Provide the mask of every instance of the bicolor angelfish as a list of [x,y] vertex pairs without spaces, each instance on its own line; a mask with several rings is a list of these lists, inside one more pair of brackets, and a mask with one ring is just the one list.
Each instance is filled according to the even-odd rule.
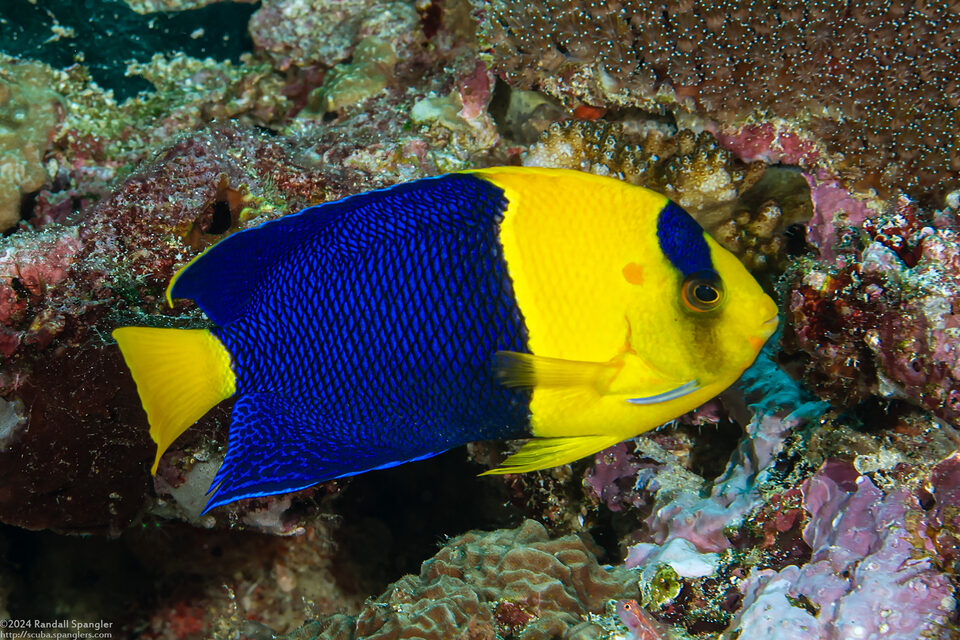
[[322,204],[230,235],[195,258],[172,278],[166,297],[192,299],[214,323],[212,329],[194,330],[122,327],[113,332],[135,380],[157,449],[153,473],[165,451],[181,433],[219,402],[235,395],[225,459],[211,486],[207,509],[243,498],[295,491],[324,481],[423,459],[475,440],[530,438],[520,450],[487,474],[524,472],[568,463],[674,419],[725,390],[750,365],[778,322],[776,306],[736,257],[717,244],[683,209],[660,194],[613,179],[569,170],[499,167],[427,178]]

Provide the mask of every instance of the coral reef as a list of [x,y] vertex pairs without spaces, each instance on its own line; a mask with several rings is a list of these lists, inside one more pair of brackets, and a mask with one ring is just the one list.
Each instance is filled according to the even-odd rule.
[[[960,271],[956,56],[957,3],[751,2],[474,2],[462,0],[272,0],[183,11],[206,0],[130,0],[140,9],[170,11],[147,18],[116,12],[117,41],[101,48],[67,3],[56,3],[36,33],[17,28],[0,48],[33,46],[60,71],[35,61],[0,61],[0,436],[0,615],[118,619],[119,633],[159,639],[199,637],[382,638],[619,638],[936,637],[957,626],[956,590],[960,545],[960,366],[958,362]],[[204,317],[187,301],[168,309],[162,295],[173,271],[225,235],[316,203],[441,172],[502,163],[573,168],[610,175],[663,192],[684,206],[780,296],[784,328],[734,389],[669,425],[574,464],[534,473],[481,479],[460,452],[283,496],[245,501],[200,517],[209,480],[222,459],[229,402],[181,436],[150,478],[153,449],[133,383],[108,335],[117,325],[204,326]],[[474,443],[467,450],[488,468],[515,444]],[[220,31],[205,25],[213,11],[236,10]],[[229,31],[254,10],[248,43]],[[228,48],[203,48],[226,31],[232,34]],[[177,54],[156,38],[195,43]],[[87,20],[108,23],[106,0]],[[26,529],[111,536],[80,538]],[[24,0],[24,16],[41,9]]]
[[818,217],[834,221],[837,211],[843,212],[841,226],[828,241],[833,250],[820,259],[806,256],[793,265],[782,284],[788,301],[788,330],[783,341],[788,351],[803,354],[805,379],[821,396],[851,407],[872,395],[910,401],[953,423],[960,417],[960,377],[956,349],[959,328],[953,308],[960,295],[960,225],[953,210],[932,213],[903,198],[879,214],[864,219],[863,205],[850,198],[817,196]]
[[348,105],[356,104],[384,89],[392,75],[393,68],[397,61],[396,53],[391,44],[372,37],[367,37],[356,45],[350,63],[342,63],[332,68],[325,77],[323,85],[312,92],[308,98],[308,107],[320,113],[338,111]]
[[827,462],[803,484],[803,506],[811,518],[803,530],[803,539],[811,547],[811,560],[802,567],[792,565],[778,571],[767,569],[751,572],[740,586],[745,598],[728,631],[743,637],[763,636],[773,640],[834,637],[887,638],[908,640],[940,637],[957,606],[951,581],[933,565],[929,557],[918,557],[910,539],[919,534],[908,529],[923,512],[916,495],[903,488],[885,494],[866,476],[861,475],[847,462]]
[[[314,203],[467,165],[469,155],[496,142],[486,115],[490,78],[469,51],[454,47],[449,66],[436,69],[455,73],[454,91],[463,112],[463,129],[456,132],[429,124],[404,129],[413,103],[451,88],[443,74],[424,75],[416,55],[402,60],[394,71],[400,84],[416,79],[418,91],[384,92],[370,99],[373,118],[365,111],[343,107],[342,121],[328,122],[306,112],[296,121],[290,117],[306,103],[306,85],[287,83],[275,69],[259,64],[203,61],[181,56],[131,64],[131,73],[148,78],[157,91],[118,103],[91,82],[81,66],[62,73],[37,65],[62,96],[65,114],[53,136],[46,160],[53,176],[24,215],[30,223],[4,241],[0,283],[0,392],[7,408],[0,467],[7,490],[0,493],[0,520],[26,527],[117,534],[148,511],[209,526],[235,526],[290,534],[315,514],[315,500],[259,501],[202,521],[197,519],[204,475],[221,453],[225,413],[214,413],[179,443],[152,489],[144,466],[151,449],[134,387],[107,336],[115,325],[151,323],[167,326],[193,326],[202,321],[195,309],[165,309],[162,292],[175,269],[225,234]],[[447,29],[462,27],[452,11],[430,27],[436,42],[463,42]],[[424,33],[404,33],[391,42],[424,39]],[[283,136],[275,132],[284,121],[292,126]]]
[[[867,637],[909,637],[916,627],[932,638],[953,621],[955,536],[941,531],[953,531],[956,492],[948,486],[957,478],[956,431],[947,427],[931,431],[931,419],[903,418],[881,442],[853,430],[777,368],[766,350],[745,377],[744,394],[758,399],[750,407],[753,418],[723,473],[710,481],[690,471],[691,458],[675,458],[654,443],[673,439],[669,431],[600,453],[584,476],[584,489],[597,507],[615,512],[621,550],[626,548],[626,566],[638,568],[642,605],[660,621],[683,625],[689,633],[720,633],[724,639],[773,633],[775,637],[858,637],[852,625],[859,624]],[[889,602],[900,600],[916,604],[909,613],[890,613]],[[729,397],[716,416],[721,419],[736,405]],[[806,625],[810,635],[802,635],[793,624]]]
[[838,154],[864,184],[907,189],[916,196],[944,195],[943,184],[960,178],[960,147],[957,143],[960,85],[955,81],[960,63],[956,39],[951,37],[960,22],[960,7],[950,2],[883,3],[861,0],[849,3],[788,1],[710,2],[695,0],[665,4],[641,0],[630,0],[609,5],[585,2],[499,0],[475,4],[481,17],[480,35],[495,68],[512,84],[527,89],[535,86],[569,105],[580,103],[605,107],[637,107],[658,113],[666,102],[676,110],[697,111],[715,120],[722,127],[735,129],[755,117],[791,120],[805,135],[823,141],[830,154]]
[[43,163],[45,153],[58,121],[58,95],[49,88],[49,78],[42,64],[15,61],[0,55],[0,233],[16,226],[20,220],[21,200],[29,194],[38,191],[49,179]]
[[486,639],[520,637],[531,640],[560,637],[575,627],[590,613],[602,613],[608,600],[634,596],[636,592],[635,579],[631,572],[621,567],[602,568],[588,543],[573,534],[551,540],[542,524],[527,519],[518,529],[468,533],[450,540],[432,559],[425,561],[418,576],[406,576],[395,582],[378,598],[366,602],[356,617],[334,616],[312,622],[288,637],[292,639],[433,638],[469,637]]
[[384,2],[372,0],[354,0],[346,2],[326,2],[322,0],[266,0],[250,20],[250,32],[257,49],[270,57],[274,67],[284,71],[290,67],[320,65],[328,68],[350,57],[354,48],[365,37],[374,36],[383,42],[390,42],[400,39],[417,37],[419,18],[411,2]]

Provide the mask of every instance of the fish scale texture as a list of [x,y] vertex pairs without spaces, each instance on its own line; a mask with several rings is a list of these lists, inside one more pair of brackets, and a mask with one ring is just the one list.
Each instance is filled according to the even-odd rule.
[[[493,355],[498,350],[526,351],[526,335],[496,234],[506,203],[502,190],[477,177],[456,174],[414,182],[315,207],[231,237],[186,270],[172,292],[177,295],[205,290],[234,264],[236,269],[224,294],[229,306],[208,294],[193,296],[214,319],[231,317],[231,309],[245,309],[240,316],[214,331],[232,356],[238,391],[226,459],[213,485],[217,488],[208,508],[240,498],[303,488],[321,481],[430,456],[470,441],[526,435],[530,392],[502,387],[494,378]],[[250,263],[259,267],[236,281]]]

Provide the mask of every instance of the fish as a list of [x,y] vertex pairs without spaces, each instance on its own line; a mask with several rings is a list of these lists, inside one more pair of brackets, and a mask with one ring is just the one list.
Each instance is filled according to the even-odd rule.
[[777,327],[777,306],[737,258],[711,238],[685,210],[659,193],[612,178],[561,168],[490,167],[426,178],[323,203],[227,236],[183,266],[170,280],[166,300],[191,299],[214,325],[204,330],[122,326],[112,332],[135,382],[157,448],[151,471],[156,474],[162,455],[184,431],[217,404],[234,396],[226,455],[211,484],[205,512],[237,500],[302,490],[321,482],[424,459],[473,441],[527,439],[520,449],[486,474],[522,473],[569,463],[664,424],[708,401],[736,381]]
[[668,637],[666,628],[658,622],[633,599],[616,601],[615,610],[620,620],[627,628],[630,633],[628,640],[661,640]]

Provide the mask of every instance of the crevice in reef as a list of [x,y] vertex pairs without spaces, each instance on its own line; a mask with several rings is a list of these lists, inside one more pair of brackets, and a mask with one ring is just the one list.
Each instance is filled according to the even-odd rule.
[[431,557],[448,537],[473,529],[489,530],[516,526],[522,519],[519,513],[507,505],[508,499],[503,484],[492,479],[476,477],[484,469],[466,461],[463,447],[430,459],[355,477],[344,490],[338,503],[343,521],[336,534],[338,548],[337,563],[350,565],[359,591],[368,594],[378,594],[391,582],[408,573],[417,574],[424,559]]

